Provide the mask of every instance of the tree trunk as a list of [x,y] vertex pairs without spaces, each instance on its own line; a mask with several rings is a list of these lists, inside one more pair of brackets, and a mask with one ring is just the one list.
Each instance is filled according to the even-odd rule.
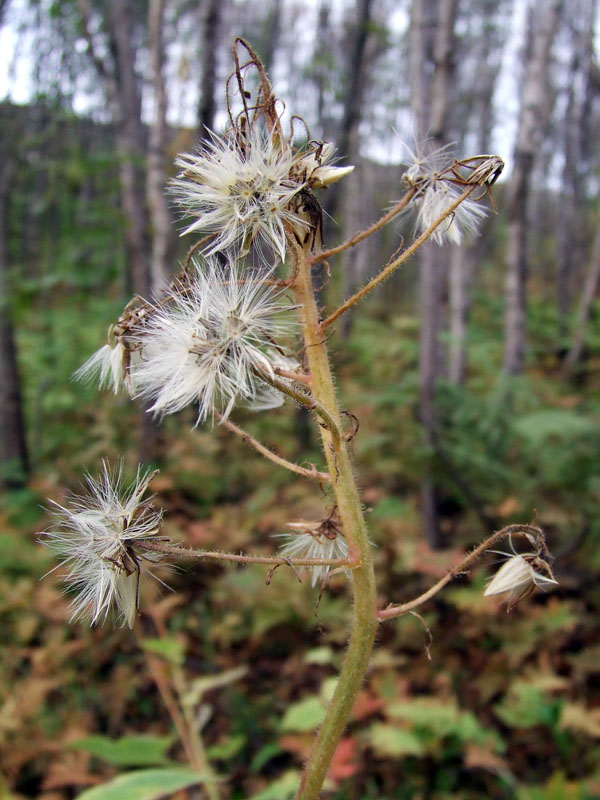
[[[353,231],[360,228],[361,204],[360,170],[358,164],[360,153],[359,131],[367,72],[367,47],[372,14],[373,0],[356,0],[356,16],[349,33],[349,40],[347,70],[347,80],[344,92],[344,109],[337,139],[339,152],[344,158],[344,163],[356,166],[355,172],[344,180],[343,195],[340,183],[333,186],[327,212],[333,217],[340,210],[343,219],[342,228],[345,237],[351,235]],[[365,266],[364,253],[361,248],[352,248],[343,255],[344,295],[349,296],[356,289]],[[349,312],[343,322],[343,333],[347,338],[351,329],[353,314]]]
[[[108,57],[101,56],[91,33],[92,8],[89,0],[77,0],[82,18],[84,35],[88,43],[90,55],[99,74],[103,78],[114,124],[117,149],[120,158],[119,171],[122,209],[124,218],[129,270],[127,277],[127,291],[145,297],[151,297],[150,246],[146,223],[146,184],[143,167],[146,163],[146,136],[141,117],[141,84],[135,69],[135,57],[133,29],[134,11],[131,0],[113,0],[102,8],[104,23],[108,38]],[[138,455],[141,461],[155,460],[158,455],[158,429],[151,416],[142,408],[139,423]]]
[[331,9],[329,0],[322,0],[319,9],[313,55],[313,63],[315,63],[314,78],[317,90],[317,124],[319,131],[319,136],[325,141],[330,139],[331,113],[326,104],[326,88],[330,84],[331,76],[322,50],[324,42],[329,41],[333,34],[330,21]]
[[29,464],[27,447],[15,342],[10,310],[8,279],[8,253],[7,244],[8,222],[8,201],[12,184],[13,159],[4,153],[3,162],[0,171],[0,488],[17,488],[25,484],[29,474]]
[[151,286],[149,255],[150,250],[146,224],[146,203],[143,167],[146,155],[146,137],[141,118],[141,91],[140,82],[135,70],[135,51],[133,45],[133,10],[130,0],[113,0],[108,5],[105,13],[115,70],[116,94],[116,130],[117,144],[120,157],[120,178],[123,209],[126,222],[126,235],[131,273],[132,293],[148,296]]
[[[501,62],[502,42],[498,34],[502,15],[507,13],[506,3],[495,0],[486,0],[477,4],[467,22],[472,27],[466,43],[468,53],[463,43],[458,61],[461,66],[462,78],[460,82],[463,96],[459,109],[460,116],[454,115],[451,138],[467,143],[477,153],[489,153],[493,119],[493,99]],[[449,324],[450,334],[448,358],[448,380],[457,385],[464,384],[468,371],[467,326],[471,302],[471,286],[478,262],[482,254],[482,238],[471,242],[467,242],[460,247],[450,246]]]
[[592,304],[600,288],[600,219],[599,219],[596,232],[592,257],[581,294],[577,313],[577,317],[571,346],[563,364],[563,374],[567,376],[571,375],[580,359],[582,354],[586,327],[590,317]]
[[523,371],[525,354],[526,312],[528,201],[531,177],[536,154],[550,111],[547,101],[548,77],[551,49],[559,19],[562,0],[539,0],[529,17],[526,49],[525,53],[522,104],[514,155],[514,166],[508,189],[508,200],[507,204],[508,220],[507,270],[505,296],[505,334],[504,371],[510,375],[517,375]]
[[563,340],[568,331],[568,316],[571,310],[574,279],[579,274],[583,258],[582,250],[583,228],[581,221],[584,216],[585,197],[584,188],[585,157],[590,76],[594,54],[594,24],[598,5],[597,0],[579,0],[575,7],[576,15],[570,20],[572,53],[567,82],[567,100],[563,125],[563,149],[564,159],[561,184],[561,198],[557,223],[558,254],[557,287],[557,305],[559,317],[559,334]]
[[262,63],[268,76],[272,74],[275,59],[275,55],[280,38],[281,29],[282,7],[282,0],[271,0],[271,5],[264,23],[264,36],[262,52]]
[[[411,103],[416,120],[419,137],[424,138],[428,132],[435,146],[442,146],[447,140],[447,123],[451,100],[451,85],[454,69],[454,31],[457,9],[457,0],[439,0],[435,5],[425,0],[415,0],[412,6],[410,67],[411,81]],[[432,452],[435,448],[438,421],[435,398],[441,363],[439,337],[442,325],[442,300],[446,276],[439,249],[433,243],[428,243],[421,249],[420,268],[420,301],[421,317],[419,363],[419,415],[423,426],[425,442]],[[426,474],[422,480],[420,489],[425,539],[432,548],[440,548],[443,544],[439,523],[437,487],[431,474]]]
[[148,14],[148,45],[154,103],[154,112],[150,127],[148,149],[146,180],[146,189],[152,229],[152,246],[150,264],[151,287],[155,296],[166,284],[171,271],[169,266],[173,251],[173,227],[165,192],[167,177],[166,159],[167,143],[167,124],[166,120],[167,98],[163,72],[164,68],[164,22],[165,0],[150,0]]
[[473,267],[473,249],[454,245],[450,249],[450,258],[449,262],[450,274],[449,308],[450,332],[448,378],[453,383],[457,385],[463,385],[467,372],[467,322],[470,303],[469,292]]
[[208,0],[204,21],[201,63],[202,67],[201,94],[198,109],[198,121],[200,138],[206,137],[207,131],[214,131],[216,108],[217,57],[219,37],[219,31],[223,9],[224,0]]

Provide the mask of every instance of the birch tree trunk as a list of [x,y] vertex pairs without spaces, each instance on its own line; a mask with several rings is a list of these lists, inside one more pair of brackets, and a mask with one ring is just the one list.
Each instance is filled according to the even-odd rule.
[[557,218],[558,258],[557,283],[557,305],[559,317],[559,335],[564,338],[568,329],[568,316],[571,310],[574,280],[580,271],[583,260],[582,246],[583,230],[582,220],[585,204],[585,183],[586,151],[589,147],[588,136],[589,129],[588,120],[591,75],[594,53],[594,26],[598,5],[597,0],[574,0],[576,15],[569,21],[572,29],[570,46],[572,51],[567,82],[567,100],[563,125],[563,151],[564,159],[562,172],[560,212]]
[[265,71],[268,75],[272,74],[275,60],[275,55],[280,37],[282,16],[282,0],[271,0],[270,8],[264,23],[264,31],[265,35],[262,50],[262,60]]
[[519,375],[524,369],[526,326],[526,309],[528,205],[531,177],[537,151],[549,114],[547,99],[548,79],[551,50],[560,15],[562,0],[538,0],[529,15],[524,67],[522,103],[514,153],[514,165],[508,188],[507,210],[508,218],[507,269],[505,295],[505,344],[503,368],[508,375]]
[[[448,114],[451,100],[451,83],[453,75],[454,31],[457,9],[457,0],[439,0],[434,4],[425,0],[415,0],[412,7],[410,68],[411,78],[411,103],[416,119],[419,136],[423,138],[428,134],[436,148],[446,143]],[[442,299],[446,277],[445,266],[446,257],[441,258],[441,251],[431,242],[422,248],[419,270],[420,276],[420,315],[421,319],[419,361],[419,413],[424,431],[425,442],[432,451],[435,447],[438,422],[435,399],[437,383],[441,372],[441,358],[439,338],[442,325]],[[443,543],[439,523],[437,486],[429,473],[422,479],[420,491],[425,539],[432,548],[440,548]]]
[[121,201],[124,218],[129,271],[127,276],[128,292],[147,296],[151,287],[150,272],[150,250],[146,224],[146,204],[144,172],[143,166],[146,160],[146,136],[141,117],[141,91],[139,78],[135,69],[135,56],[133,30],[133,11],[130,0],[113,0],[102,9],[104,25],[108,38],[108,56],[102,56],[92,33],[94,12],[89,0],[77,0],[90,56],[99,75],[103,81],[115,131],[116,146],[119,157],[119,173]]
[[[463,94],[460,119],[454,119],[452,138],[472,144],[474,153],[489,153],[493,119],[493,99],[501,62],[502,51],[501,20],[507,12],[506,2],[495,0],[479,0],[462,12],[470,14],[466,23],[473,26],[466,45],[462,44],[457,60],[461,65],[460,87]],[[482,251],[481,238],[460,246],[449,246],[449,322],[448,379],[457,386],[465,382],[468,368],[467,327],[471,301],[471,286]]]
[[169,266],[173,250],[173,227],[165,192],[167,177],[166,155],[167,149],[167,97],[164,79],[164,26],[165,0],[150,0],[148,14],[148,44],[154,106],[154,110],[149,133],[146,178],[146,189],[152,229],[150,267],[151,289],[155,295],[166,285],[170,271]]
[[317,90],[317,124],[323,141],[329,140],[330,134],[331,115],[326,105],[326,88],[331,80],[330,69],[328,68],[327,57],[323,52],[323,43],[330,40],[333,35],[330,21],[331,9],[329,0],[322,0],[319,8],[316,33],[312,60],[315,65],[314,78]]

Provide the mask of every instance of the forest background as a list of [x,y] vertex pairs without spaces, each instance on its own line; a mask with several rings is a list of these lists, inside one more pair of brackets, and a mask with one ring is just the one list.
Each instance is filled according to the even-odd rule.
[[[416,618],[405,617],[382,630],[371,670],[333,764],[327,796],[335,800],[514,798],[521,800],[583,799],[600,797],[600,594],[599,447],[600,280],[598,0],[337,0],[194,0],[39,0],[0,0],[0,37],[8,57],[0,121],[0,609],[3,645],[0,667],[0,797],[66,800],[126,769],[186,761],[172,725],[181,686],[195,687],[194,709],[211,762],[224,779],[222,798],[286,799],[293,787],[342,655],[347,611],[344,580],[333,580],[321,594],[289,573],[204,564],[165,576],[174,591],[145,592],[136,630],[68,624],[68,603],[53,575],[40,579],[54,564],[35,536],[47,523],[41,504],[77,489],[81,474],[122,453],[130,473],[139,460],[162,468],[152,487],[167,515],[167,535],[196,547],[274,551],[288,521],[330,511],[304,484],[278,472],[219,426],[195,428],[192,409],[159,425],[128,400],[72,381],[73,371],[105,341],[106,330],[133,292],[151,297],[186,254],[164,191],[175,153],[191,150],[205,127],[218,131],[225,125],[224,88],[234,35],[247,37],[262,57],[277,94],[308,124],[312,138],[336,142],[342,163],[357,167],[340,192],[331,187],[325,196],[327,245],[366,226],[401,192],[402,141],[429,134],[438,143],[455,142],[457,156],[500,151],[508,166],[494,190],[498,213],[489,215],[479,238],[463,247],[426,248],[338,327],[330,341],[344,404],[361,423],[353,443],[383,596],[412,597],[460,560],[461,554],[502,524],[535,520],[547,532],[560,589],[527,599],[508,615],[494,598],[482,598],[486,569],[458,579]],[[318,274],[322,303],[332,306],[369,278],[413,230],[407,219]],[[235,414],[253,434],[302,461],[319,461],[318,448],[303,413],[288,403],[281,411]],[[176,796],[203,797],[201,788]]]

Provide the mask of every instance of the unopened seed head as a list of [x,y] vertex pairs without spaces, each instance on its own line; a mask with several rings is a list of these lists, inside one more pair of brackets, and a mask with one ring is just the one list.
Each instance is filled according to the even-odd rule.
[[507,601],[509,609],[530,593],[536,588],[546,589],[558,584],[552,573],[550,566],[545,560],[534,554],[509,554],[507,559],[488,583],[483,596],[507,594]]

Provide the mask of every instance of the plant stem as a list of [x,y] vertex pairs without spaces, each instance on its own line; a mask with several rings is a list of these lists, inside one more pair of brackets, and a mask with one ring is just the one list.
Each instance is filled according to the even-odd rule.
[[[208,759],[201,732],[196,722],[194,711],[185,700],[186,694],[186,681],[182,668],[172,664],[170,668],[172,682],[178,697],[178,701],[188,734],[186,752],[190,761],[190,766],[204,775],[206,779],[203,785],[208,800],[221,800],[221,795],[216,776]],[[151,615],[160,637],[166,637],[168,632],[162,620],[157,615]]]
[[315,566],[354,567],[348,559],[292,558],[281,556],[258,556],[215,551],[203,551],[157,542],[148,541],[140,542],[136,543],[137,550],[159,553],[181,559],[206,559],[220,561],[229,561],[235,563],[273,565],[277,566],[286,565],[291,567],[300,566]]
[[[369,663],[377,627],[376,610],[376,592],[371,548],[346,441],[328,427],[320,426],[323,447],[349,552],[349,560],[355,567],[352,571],[354,602],[349,644],[335,692],[315,741],[295,800],[317,800],[333,756],[346,725]],[[313,288],[308,255],[290,234],[288,238],[295,277],[293,286],[299,309],[306,355],[312,380],[311,388],[314,399],[333,421],[338,432],[342,429],[341,420],[325,342],[322,335],[319,316]]]
[[180,739],[190,766],[194,766],[195,756],[195,750],[192,744],[190,734],[188,730],[187,722],[178,705],[167,679],[163,674],[162,670],[164,663],[158,658],[144,649],[138,637],[138,644],[144,655],[153,679],[157,687],[162,700],[166,707]]
[[376,232],[383,227],[406,208],[415,195],[416,191],[416,187],[411,187],[399,201],[384,215],[377,221],[367,228],[355,234],[348,240],[335,247],[320,252],[309,258],[309,263],[314,264],[319,263],[339,253],[356,245]]
[[262,370],[255,369],[256,373],[266,382],[283,393],[289,396],[301,405],[313,411],[321,417],[325,426],[328,428],[332,435],[332,439],[337,443],[341,438],[341,428],[339,420],[339,412],[336,421],[325,407],[317,401],[314,392],[309,397],[304,391],[296,389],[295,387]]
[[331,480],[329,474],[318,470],[313,464],[311,469],[305,468],[279,456],[242,429],[223,417],[222,415],[215,411],[215,415],[219,421],[221,425],[241,438],[266,458],[283,467],[304,477],[315,479],[324,482]]
[[320,327],[323,332],[340,316],[362,299],[388,277],[420,248],[442,222],[453,214],[460,204],[477,188],[477,183],[467,187],[455,201],[399,256],[388,264],[370,281],[324,320]]
[[467,571],[472,565],[476,559],[497,542],[507,536],[516,536],[527,539],[531,544],[530,537],[534,537],[539,547],[545,549],[545,543],[543,532],[536,526],[530,525],[512,524],[494,533],[478,546],[458,565],[451,570],[428,590],[416,598],[403,604],[391,605],[377,612],[378,620],[385,620],[400,616],[416,608],[434,596],[456,576]]

